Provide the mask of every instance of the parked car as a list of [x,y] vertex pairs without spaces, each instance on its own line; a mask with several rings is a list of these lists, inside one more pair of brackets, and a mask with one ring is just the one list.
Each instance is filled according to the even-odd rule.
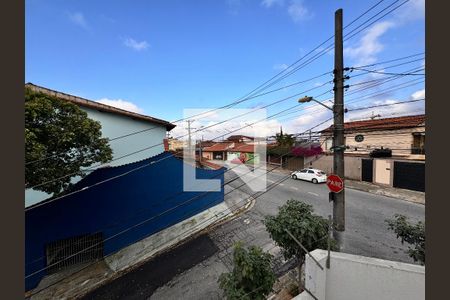
[[327,181],[327,177],[326,173],[319,169],[307,168],[308,169],[304,169],[297,171],[293,171],[295,172],[291,173],[291,178],[295,179],[299,179],[309,181],[315,183],[320,183],[325,182]]

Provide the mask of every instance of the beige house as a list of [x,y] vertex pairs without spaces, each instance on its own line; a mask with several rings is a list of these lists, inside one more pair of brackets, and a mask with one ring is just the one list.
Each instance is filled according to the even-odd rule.
[[187,144],[186,141],[173,138],[169,138],[168,141],[168,150],[173,151],[177,151],[182,150],[185,145]]
[[[345,144],[348,148],[344,153],[348,155],[354,154],[355,155],[367,156],[373,149],[388,148],[392,150],[392,156],[406,159],[425,160],[425,115],[408,116],[350,122],[344,123],[345,137]],[[321,132],[321,143],[325,152],[331,152],[332,142],[332,128],[331,126]]]

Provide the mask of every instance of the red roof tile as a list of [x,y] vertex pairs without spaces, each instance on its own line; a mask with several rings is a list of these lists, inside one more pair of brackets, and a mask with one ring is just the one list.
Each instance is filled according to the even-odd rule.
[[240,152],[253,153],[255,148],[254,145],[248,144],[234,144],[236,145],[232,148],[227,151],[237,152]]
[[[421,115],[407,116],[399,117],[387,118],[372,120],[368,120],[349,122],[344,123],[344,128],[346,132],[353,131],[364,131],[383,130],[387,130],[407,128],[415,127],[419,126],[425,122],[425,114]],[[321,131],[324,133],[331,132],[333,127],[331,126]]]
[[221,151],[225,151],[233,145],[233,143],[228,143],[224,142],[226,143],[217,143],[209,147],[203,148],[203,152],[210,152]]

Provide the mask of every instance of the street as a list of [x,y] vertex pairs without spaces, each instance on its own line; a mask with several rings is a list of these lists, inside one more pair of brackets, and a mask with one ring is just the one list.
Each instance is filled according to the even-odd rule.
[[[128,274],[117,279],[88,295],[85,299],[114,299],[113,294],[132,299],[219,299],[221,294],[217,282],[218,276],[232,269],[232,247],[235,242],[241,241],[246,245],[258,245],[275,256],[276,271],[280,271],[284,262],[279,250],[271,240],[262,223],[264,216],[276,214],[279,207],[291,198],[298,199],[314,206],[315,213],[327,218],[332,212],[332,205],[328,200],[328,187],[324,184],[314,184],[298,180],[288,179],[260,197],[248,211],[236,218],[213,229],[206,235],[201,236],[171,251],[174,255],[164,254],[155,258]],[[345,242],[343,252],[384,259],[413,263],[412,259],[404,252],[408,248],[407,244],[402,245],[393,232],[388,230],[385,220],[398,212],[407,216],[413,221],[425,220],[425,206],[405,201],[346,188],[346,229],[344,237]],[[283,178],[287,174],[275,171],[267,174],[268,184]],[[248,186],[241,186],[239,193],[254,194]],[[233,187],[239,187],[243,182],[239,179],[229,184]],[[227,172],[227,178],[233,178],[237,175]],[[205,245],[208,249],[199,250],[198,245]],[[128,278],[133,278],[132,284]],[[173,258],[167,260],[168,255]]]

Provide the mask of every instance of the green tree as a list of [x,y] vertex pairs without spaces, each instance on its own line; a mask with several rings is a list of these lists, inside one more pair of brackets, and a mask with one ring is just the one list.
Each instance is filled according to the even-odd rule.
[[389,229],[394,231],[397,235],[397,238],[401,238],[402,243],[406,242],[411,245],[406,253],[411,257],[417,262],[417,261],[423,265],[425,264],[425,224],[420,221],[415,224],[409,222],[406,216],[398,214],[395,214],[392,219],[387,219],[386,222],[388,223]]
[[[25,186],[28,188],[38,185],[35,189],[51,194],[55,196],[66,190],[71,186],[71,176],[66,176],[72,173],[76,176],[85,176],[81,168],[90,166],[96,163],[104,163],[112,160],[112,150],[109,146],[107,138],[101,138],[101,126],[99,122],[89,119],[87,113],[83,111],[75,104],[41,93],[34,92],[30,88],[25,88]],[[40,184],[49,181],[53,181],[43,185]]]
[[232,300],[241,300],[264,299],[269,294],[276,279],[275,275],[271,267],[272,256],[268,253],[264,253],[261,248],[252,246],[247,249],[243,248],[240,242],[235,245],[233,256],[234,264],[233,272],[221,274],[218,281],[221,289],[223,290],[227,299]]
[[[298,262],[298,278],[299,290],[302,285],[301,282],[301,268],[306,254],[296,242],[286,231],[286,229],[309,251],[319,248],[322,249],[327,249],[327,245],[328,229],[329,225],[328,220],[320,216],[313,214],[313,206],[294,199],[289,199],[287,203],[279,208],[279,213],[275,216],[267,216],[264,221],[265,226],[271,237],[278,246],[282,248],[282,252],[286,260],[295,257]],[[336,249],[336,243],[332,239],[331,249]]]
[[294,144],[295,143],[295,139],[292,134],[284,134],[281,127],[280,132],[281,133],[276,133],[276,135],[275,137],[278,145],[282,147],[284,146],[285,147],[291,148]]

